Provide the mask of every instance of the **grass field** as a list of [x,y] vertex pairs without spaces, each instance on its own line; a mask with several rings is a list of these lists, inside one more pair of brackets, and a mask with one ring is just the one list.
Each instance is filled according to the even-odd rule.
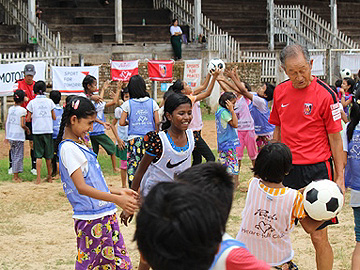
[[[35,177],[30,174],[30,161],[27,157],[24,162],[25,172],[20,176],[26,180],[21,184],[12,183],[11,178],[7,173],[8,164],[7,157],[8,146],[2,145],[0,153],[0,270],[24,269],[54,269],[58,270],[73,269],[76,253],[76,242],[73,224],[71,208],[62,189],[59,179],[52,184],[46,183],[35,185],[32,181]],[[329,238],[334,251],[335,260],[334,269],[339,270],[345,270],[350,269],[352,251],[355,245],[353,226],[353,218],[352,209],[348,206],[349,196],[347,192],[344,210],[339,214],[340,224],[329,228]],[[309,237],[299,225],[292,231],[292,241],[295,252],[294,260],[298,265],[300,269],[316,269],[314,251]],[[246,194],[238,190],[235,194],[233,206],[227,226],[227,230],[230,235],[236,236],[241,222],[241,212],[243,208]],[[139,255],[135,244],[132,240],[135,227],[135,220],[127,227],[121,225],[121,230],[123,235],[135,269],[137,269]],[[109,185],[120,186],[120,177],[113,173],[109,157],[100,153],[99,160],[106,179]],[[207,116],[203,136],[212,149],[216,140],[213,136],[214,123],[213,116]],[[245,154],[240,176],[241,188],[246,188],[247,180],[251,177],[250,162]],[[0,132],[0,139],[3,139],[3,132]],[[43,168],[43,177],[47,174]]]

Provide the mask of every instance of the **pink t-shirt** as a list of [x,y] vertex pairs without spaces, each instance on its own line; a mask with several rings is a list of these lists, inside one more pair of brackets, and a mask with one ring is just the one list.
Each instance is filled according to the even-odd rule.
[[235,104],[235,113],[238,119],[238,126],[237,130],[242,131],[244,131],[255,130],[254,123],[254,121],[251,115],[248,105],[250,104],[250,100],[242,96],[243,97],[238,98]]
[[192,103],[192,112],[193,118],[188,128],[194,131],[200,131],[203,127],[202,116],[201,114],[200,101],[196,101],[196,96],[190,95],[186,95],[191,99]]

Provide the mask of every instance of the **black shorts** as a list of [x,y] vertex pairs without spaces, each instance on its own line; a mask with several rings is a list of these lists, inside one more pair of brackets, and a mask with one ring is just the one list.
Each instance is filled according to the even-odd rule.
[[33,140],[32,131],[32,122],[27,122],[25,123],[27,127],[28,127],[30,131],[30,135],[28,135],[25,131],[25,139],[31,141]]
[[[304,165],[293,165],[293,167],[289,174],[285,176],[283,183],[286,186],[297,190],[305,187],[313,181],[318,180],[325,179],[334,180],[334,174],[332,158],[328,159],[330,160],[314,164]],[[336,217],[332,219],[323,223],[317,230],[322,229],[329,225],[334,224],[338,224],[338,219]]]

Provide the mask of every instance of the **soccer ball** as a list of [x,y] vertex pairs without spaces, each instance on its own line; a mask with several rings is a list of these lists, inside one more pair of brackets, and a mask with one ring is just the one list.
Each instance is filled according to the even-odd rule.
[[221,59],[217,58],[212,58],[214,59],[211,59],[208,65],[208,71],[209,73],[214,72],[217,67],[220,71],[224,71],[225,69],[225,64]]
[[338,215],[338,214],[342,208],[344,201],[344,197],[341,190],[338,185],[334,182],[329,180],[320,180],[311,182],[305,189],[304,194],[304,206],[305,210],[309,216],[313,219],[318,221],[331,219]]
[[342,79],[349,77],[351,77],[352,74],[350,69],[345,68],[341,70],[340,73]]

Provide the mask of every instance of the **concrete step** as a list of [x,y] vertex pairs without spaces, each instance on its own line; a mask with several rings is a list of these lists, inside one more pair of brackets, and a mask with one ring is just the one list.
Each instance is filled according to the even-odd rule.
[[0,53],[4,53],[23,52],[28,52],[33,51],[35,50],[35,46],[31,44],[22,44],[18,42],[13,42],[15,43],[0,43]]

